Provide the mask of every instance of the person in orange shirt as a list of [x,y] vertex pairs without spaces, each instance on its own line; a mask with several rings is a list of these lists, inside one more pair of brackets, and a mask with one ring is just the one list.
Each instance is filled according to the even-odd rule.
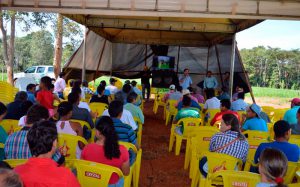
[[221,103],[220,112],[216,113],[210,124],[212,127],[217,121],[221,121],[223,115],[226,114],[232,114],[236,116],[240,124],[240,118],[237,112],[233,111],[230,110],[231,106],[231,103],[229,99],[225,99],[221,100]]
[[43,121],[36,123],[32,126],[27,135],[27,140],[33,157],[28,159],[28,161],[24,164],[16,167],[14,170],[21,178],[25,187],[31,187],[29,186],[40,187],[80,187],[80,185],[76,178],[70,170],[66,168],[62,167],[58,167],[56,163],[51,159],[52,155],[55,153],[57,146],[57,141],[58,135],[55,124],[49,121]]

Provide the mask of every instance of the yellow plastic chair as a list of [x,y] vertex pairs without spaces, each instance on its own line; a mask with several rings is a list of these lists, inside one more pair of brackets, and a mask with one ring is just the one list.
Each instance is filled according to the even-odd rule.
[[237,112],[239,116],[241,121],[243,119],[243,115],[247,114],[246,113],[246,111],[237,111]]
[[69,79],[67,82],[66,88],[67,87],[71,87],[71,84],[69,84],[73,81],[77,81],[74,79]]
[[2,160],[9,164],[12,168],[16,168],[15,167],[26,163],[28,159],[9,159],[5,160]]
[[163,107],[164,115],[163,117],[165,118],[166,104],[166,103],[162,101],[163,97],[164,94],[158,94],[155,99],[153,107],[153,111],[156,115],[157,113],[158,107],[161,106]]
[[87,122],[82,120],[70,119],[70,121],[80,123],[80,124],[82,127],[82,129],[85,125],[88,129],[91,129],[90,124],[89,126],[89,122],[88,124]]
[[269,132],[265,132],[253,130],[247,130],[242,133],[247,137],[248,140],[254,139],[255,140],[262,140],[262,139],[266,140],[270,140],[270,134]]
[[241,170],[242,164],[243,164],[242,160],[236,158],[228,155],[214,152],[205,152],[201,155],[199,160],[201,160],[201,158],[206,157],[207,159],[208,169],[208,173],[207,178],[205,178],[200,174],[200,170],[198,169],[196,173],[193,175],[192,180],[192,185],[190,186],[194,187],[198,185],[197,184],[200,178],[200,182],[199,187],[205,187],[207,182],[207,181],[214,172],[215,168],[219,167],[223,167],[227,169],[225,170],[230,170],[234,171],[236,169]]
[[89,106],[92,112],[97,114],[97,118],[98,117],[102,116],[103,112],[107,109],[108,109],[108,105],[104,103],[92,102],[94,103],[90,103]]
[[256,184],[260,182],[261,179],[259,174],[248,172],[243,171],[239,171],[223,170],[225,171],[220,171],[213,174],[207,179],[206,187],[211,187],[214,181],[215,180],[220,181],[218,180],[222,179],[224,187],[252,187],[256,186]]
[[65,100],[66,99],[67,101],[68,97],[69,93],[70,94],[72,88],[70,87],[66,87],[63,92],[63,96]]
[[4,144],[2,143],[0,143],[0,149],[3,149],[4,148]]
[[254,165],[253,162],[254,164],[254,157],[257,149],[260,144],[263,143],[268,142],[268,141],[264,139],[258,140],[254,139],[250,139],[248,140],[249,148],[247,158],[244,168],[244,171],[250,171],[250,167]]
[[266,113],[269,117],[272,122],[274,117],[275,112],[275,108],[271,106],[262,106],[261,109],[262,107],[262,111]]
[[294,135],[294,134],[289,137],[295,139],[300,139],[300,135]]
[[300,185],[300,183],[291,183],[293,184],[289,184],[288,187],[299,187]]
[[289,142],[290,143],[298,145],[300,148],[300,139],[292,137],[290,137]]
[[215,128],[216,127],[205,126],[201,126],[195,137],[189,138],[188,137],[187,142],[186,151],[184,168],[187,169],[190,163],[189,177],[192,178],[194,171],[195,173],[197,169],[197,165],[199,157],[203,152],[209,151],[209,148],[211,137],[215,134],[219,132],[219,129]]
[[283,119],[284,115],[287,110],[288,109],[275,109],[274,114],[273,121],[274,123],[278,121]]
[[143,125],[138,117],[134,117],[134,120],[138,126],[137,137],[137,143],[139,147],[141,147],[142,135]]
[[216,113],[220,112],[220,109],[208,109],[203,115],[203,113],[201,114],[203,123],[205,124],[203,125],[209,126],[210,124],[210,123],[216,114]]
[[287,172],[284,178],[284,184],[288,184],[292,183],[293,180],[296,175],[296,173],[299,169],[300,167],[300,163],[298,162],[288,162],[288,167]]
[[82,187],[107,186],[109,185],[109,181],[113,173],[118,174],[119,178],[123,178],[124,177],[122,171],[118,168],[111,166],[99,163],[82,160],[75,159],[71,159],[66,161],[68,166],[72,168],[72,169],[76,169],[77,173],[77,178],[79,182]]
[[114,77],[113,78],[118,81],[115,82],[115,86],[120,90],[122,89],[123,85],[122,81],[121,80],[121,79]]
[[137,148],[132,144],[127,142],[123,142],[119,141],[119,144],[124,146],[128,149],[126,150],[133,150],[136,154],[136,159],[134,163],[130,168],[130,173],[129,175],[125,177],[125,185],[123,186],[127,187],[126,186],[130,187],[131,185],[131,181],[133,181],[133,187],[138,187],[139,185],[139,180],[141,164],[142,150],[142,149],[137,150]]
[[14,101],[15,94],[18,92],[18,89],[14,87],[8,83],[3,81],[0,81],[0,101],[6,105]]
[[18,123],[19,121],[17,120],[9,119],[5,119],[1,121],[0,124],[6,132],[9,135],[15,132],[15,129],[19,128]]
[[72,135],[66,134],[60,133],[62,134],[58,134],[58,147],[61,154],[65,157],[71,159],[76,159],[76,150],[78,143],[78,142],[82,142],[85,145],[89,144],[88,143],[85,139],[79,136]]
[[[179,120],[177,124],[173,124],[171,129],[169,147],[169,153],[170,151],[171,153],[174,142],[175,139],[176,143],[175,150],[175,155],[179,155],[180,150],[182,142],[182,140],[187,140],[187,138],[191,137],[196,135],[197,131],[198,128],[199,130],[199,126],[202,125],[202,120],[198,118],[184,118],[180,120]],[[176,127],[180,127],[182,125],[184,130],[182,135],[175,132]]]
[[174,118],[176,116],[177,112],[177,108],[175,106],[177,102],[177,100],[168,100],[166,106],[166,124],[165,122],[166,126],[167,126],[172,118],[172,117]]

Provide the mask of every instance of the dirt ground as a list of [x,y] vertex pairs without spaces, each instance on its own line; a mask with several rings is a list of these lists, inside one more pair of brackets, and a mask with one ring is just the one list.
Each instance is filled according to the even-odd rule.
[[[144,108],[145,122],[143,126],[142,145],[143,152],[140,176],[140,181],[139,186],[144,187],[167,187],[171,186],[182,187],[186,187],[190,186],[190,181],[188,175],[188,170],[183,170],[184,160],[184,149],[182,149],[180,156],[175,156],[174,151],[168,152],[168,148],[170,132],[171,125],[165,126],[165,120],[163,120],[163,111],[162,107],[160,107],[156,116],[153,112],[153,100],[149,102],[145,102]],[[181,147],[185,146],[185,144]]]

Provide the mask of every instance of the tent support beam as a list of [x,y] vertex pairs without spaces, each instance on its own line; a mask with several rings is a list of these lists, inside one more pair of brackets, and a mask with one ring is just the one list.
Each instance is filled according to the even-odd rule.
[[209,62],[209,56],[210,50],[210,46],[208,46],[207,59],[206,73],[207,74]]
[[106,44],[107,40],[105,39],[103,46],[101,50],[100,56],[96,71],[94,74],[94,78],[93,78],[95,82],[96,77],[98,74],[100,64],[102,59]]
[[217,60],[219,72],[220,77],[221,81],[222,87],[224,87],[224,85],[221,69],[219,55],[219,53],[217,45],[215,45],[215,48]]
[[84,39],[83,50],[83,57],[82,61],[83,59],[82,68],[82,82],[85,80],[86,76],[86,48],[87,40],[86,42],[87,36],[87,34],[88,30],[86,26],[85,29]]
[[147,66],[147,56],[148,52],[147,47],[149,45],[145,44],[146,49],[145,50],[145,57],[144,66]]
[[178,50],[177,61],[177,65],[176,69],[177,67],[176,73],[178,76],[179,69],[180,55],[181,48],[182,47],[178,46]]
[[[242,59],[239,52],[237,52],[237,53],[241,67],[242,67],[242,70],[245,75],[246,83],[249,88],[250,93],[253,103],[256,103],[252,88],[249,80],[248,73],[249,72],[246,72],[244,65],[242,62]],[[238,49],[236,46],[236,50],[238,51]]]
[[230,74],[230,97],[232,102],[233,90],[233,85],[234,73],[235,57],[236,42],[235,38],[236,40],[236,34],[234,34],[232,38],[232,44],[231,59]]

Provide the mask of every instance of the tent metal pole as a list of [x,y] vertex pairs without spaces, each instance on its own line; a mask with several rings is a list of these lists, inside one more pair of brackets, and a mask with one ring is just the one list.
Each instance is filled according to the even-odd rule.
[[83,59],[82,68],[82,83],[85,79],[86,75],[86,48],[87,40],[86,42],[87,36],[87,34],[88,30],[86,26],[85,29],[84,39],[83,52],[83,57],[82,61]]
[[218,66],[220,78],[221,80],[222,87],[224,87],[224,84],[222,74],[220,63],[219,54],[218,48],[216,43],[215,48],[216,54]]
[[102,59],[106,44],[107,40],[105,39],[103,46],[101,50],[101,52],[99,60],[96,71],[94,74],[94,80],[95,80],[97,75],[99,71],[99,67]]
[[234,73],[235,57],[236,41],[235,42],[236,36],[236,34],[234,34],[232,38],[232,44],[231,59],[230,77],[230,97],[232,101],[233,91],[233,85]]
[[144,66],[147,66],[147,56],[148,52],[147,48],[147,44],[146,43],[145,47],[146,45],[145,56]]
[[110,55],[111,67],[110,76],[112,76],[113,70],[113,63],[112,54],[113,50],[112,47],[113,47],[113,43],[111,43]]
[[248,73],[249,72],[246,72],[244,65],[242,61],[242,59],[239,52],[237,47],[236,46],[237,53],[241,67],[242,67],[242,70],[245,75],[246,81],[246,83],[249,88],[250,93],[253,103],[256,103],[252,88],[249,80]]
[[177,61],[177,65],[176,69],[177,67],[176,73],[178,76],[179,69],[180,55],[181,48],[182,47],[178,46],[178,50]]
[[208,46],[207,59],[207,60],[206,72],[205,73],[207,74],[209,62],[209,56],[210,50],[210,46]]

